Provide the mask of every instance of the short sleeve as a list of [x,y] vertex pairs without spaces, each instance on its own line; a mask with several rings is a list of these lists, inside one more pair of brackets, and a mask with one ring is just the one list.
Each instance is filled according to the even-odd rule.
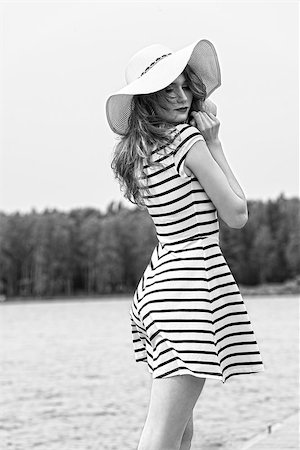
[[178,137],[176,139],[176,146],[173,152],[174,162],[175,167],[176,171],[180,176],[184,178],[188,178],[188,176],[184,170],[184,164],[186,156],[188,152],[194,144],[198,141],[203,141],[204,139],[200,132],[196,127],[186,124],[182,124],[175,126],[179,133]]

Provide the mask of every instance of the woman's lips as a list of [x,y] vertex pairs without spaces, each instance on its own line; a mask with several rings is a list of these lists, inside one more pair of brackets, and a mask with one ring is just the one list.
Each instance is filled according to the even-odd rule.
[[182,107],[184,108],[177,108],[176,110],[180,112],[187,112],[188,108],[186,107]]

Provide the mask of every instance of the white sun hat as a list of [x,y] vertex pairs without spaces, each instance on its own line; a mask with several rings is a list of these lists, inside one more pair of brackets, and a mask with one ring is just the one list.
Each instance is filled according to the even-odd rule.
[[106,113],[108,122],[113,132],[121,135],[125,135],[128,125],[128,120],[130,116],[132,108],[132,99],[134,95],[146,94],[153,93],[165,88],[175,80],[183,71],[188,64],[198,77],[200,77],[206,87],[207,97],[216,89],[221,85],[221,79],[220,68],[216,51],[212,43],[205,39],[196,42],[178,51],[174,52],[165,46],[158,44],[152,45],[142,49],[131,58],[126,68],[125,72],[126,86],[109,97],[106,103]]

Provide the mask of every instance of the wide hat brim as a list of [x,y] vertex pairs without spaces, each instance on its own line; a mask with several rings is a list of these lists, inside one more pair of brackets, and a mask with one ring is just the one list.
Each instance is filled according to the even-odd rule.
[[207,40],[200,40],[174,53],[163,59],[153,66],[149,71],[109,97],[106,103],[106,114],[109,125],[113,132],[121,135],[125,134],[128,127],[128,120],[131,113],[132,97],[136,95],[153,93],[165,88],[179,76],[187,65],[201,78],[206,87],[207,97],[216,89],[221,85],[221,79],[220,68],[216,51],[212,43]]

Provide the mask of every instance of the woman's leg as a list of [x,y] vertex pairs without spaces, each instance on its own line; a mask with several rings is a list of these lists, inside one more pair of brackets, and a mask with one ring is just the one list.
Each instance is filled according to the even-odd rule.
[[192,415],[193,409],[204,385],[205,379],[187,375],[181,375],[167,378],[153,379],[152,384],[150,402],[148,413],[144,428],[139,443],[138,450],[180,450],[184,432]]
[[191,448],[192,439],[193,435],[193,412],[188,422],[183,434],[180,447],[180,450],[190,450]]

